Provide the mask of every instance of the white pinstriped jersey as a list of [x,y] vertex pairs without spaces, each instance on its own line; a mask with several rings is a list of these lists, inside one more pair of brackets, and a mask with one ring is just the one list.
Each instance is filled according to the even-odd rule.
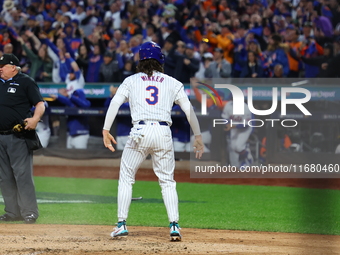
[[185,93],[183,84],[175,79],[167,75],[160,72],[154,72],[152,77],[149,78],[145,73],[138,73],[131,76],[127,77],[119,87],[116,93],[125,96],[129,102],[130,106],[132,121],[135,124],[141,121],[165,121],[172,125],[171,114],[171,110],[174,102],[182,98],[187,97],[186,93]]

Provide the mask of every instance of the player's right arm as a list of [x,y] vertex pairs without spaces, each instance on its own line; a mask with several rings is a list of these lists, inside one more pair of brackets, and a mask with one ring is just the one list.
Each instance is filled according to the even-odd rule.
[[127,99],[129,94],[128,86],[123,81],[123,83],[118,89],[116,94],[115,95],[112,99],[106,114],[104,125],[102,132],[103,136],[103,140],[104,146],[113,152],[116,150],[113,147],[112,143],[117,144],[117,143],[114,138],[110,133],[110,130],[113,123],[120,107]]

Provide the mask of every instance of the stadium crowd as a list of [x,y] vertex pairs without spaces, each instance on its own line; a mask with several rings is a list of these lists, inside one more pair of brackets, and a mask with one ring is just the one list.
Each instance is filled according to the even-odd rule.
[[[4,53],[13,53],[19,57],[22,71],[28,74],[39,82],[65,82],[66,76],[71,69],[71,62],[76,61],[84,76],[86,82],[120,82],[126,77],[134,73],[140,44],[150,40],[157,42],[161,47],[166,57],[164,71],[184,83],[189,83],[191,77],[203,78],[236,77],[338,77],[337,67],[340,60],[340,6],[337,0],[185,0],[166,1],[156,0],[132,0],[128,1],[118,0],[90,0],[86,1],[66,0],[5,0],[2,5],[0,29],[0,55]],[[71,57],[65,58],[67,52]]]

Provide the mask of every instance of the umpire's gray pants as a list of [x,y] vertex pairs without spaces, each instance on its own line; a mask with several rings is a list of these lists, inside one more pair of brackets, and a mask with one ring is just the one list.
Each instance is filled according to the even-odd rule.
[[38,209],[33,178],[33,152],[27,148],[25,140],[14,135],[10,134],[11,135],[0,135],[0,186],[5,205],[5,212],[11,217],[15,217],[33,215],[38,219]]

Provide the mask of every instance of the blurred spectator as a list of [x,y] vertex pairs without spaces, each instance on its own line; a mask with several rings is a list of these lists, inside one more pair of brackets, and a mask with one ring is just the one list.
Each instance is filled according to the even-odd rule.
[[79,1],[77,4],[76,10],[75,13],[72,14],[72,20],[78,20],[79,24],[81,24],[81,23],[86,17],[86,13],[84,7],[84,5],[82,1]]
[[215,48],[214,53],[214,61],[210,62],[209,66],[205,70],[204,74],[206,78],[226,78],[230,77],[232,69],[231,70],[231,65],[223,56],[223,50],[220,48]]
[[87,73],[89,62],[89,56],[87,48],[85,44],[80,44],[78,48],[78,51],[76,55],[76,61],[79,67],[82,72],[83,75],[85,76]]
[[128,43],[124,40],[123,39],[120,43],[118,50],[117,48],[117,53],[119,54],[122,59],[123,63],[125,64],[126,61],[133,59],[134,54],[132,52],[128,45]]
[[12,21],[11,20],[13,28],[17,31],[20,31],[21,29],[24,25],[26,21],[26,16],[20,9],[16,9],[11,11]]
[[55,44],[47,38],[45,34],[41,33],[39,37],[42,43],[47,45],[49,47],[48,52],[48,53],[50,57],[53,61],[53,65],[52,76],[53,82],[57,83],[61,82],[65,82],[67,74],[70,72],[71,68],[70,64],[65,57],[65,54],[69,53],[73,59],[74,57],[74,53],[66,39],[66,35],[60,30],[55,34],[58,36],[56,40],[56,44]]
[[117,50],[118,49],[120,45],[121,40],[123,40],[123,36],[122,31],[117,29],[117,31],[116,29],[113,33],[113,36],[112,41],[114,41],[116,45]]
[[16,10],[15,3],[14,1],[10,0],[5,0],[3,3],[2,10],[0,15],[3,20],[7,23],[11,23],[13,22],[11,12]]
[[3,54],[9,54],[13,53],[13,45],[12,43],[8,43],[4,45],[3,50]]
[[209,66],[210,64],[213,60],[213,54],[209,52],[205,52],[207,53],[204,53],[202,58],[201,59],[199,67],[199,70],[196,72],[195,77],[201,80],[203,80],[205,77],[205,71]]
[[[231,32],[230,29],[230,25],[224,24],[226,25],[222,25],[220,34],[217,34],[217,33],[213,26],[209,26],[209,30],[207,35],[210,43],[223,50],[224,54],[224,58],[231,64],[233,64],[233,55],[234,43],[233,45],[234,36]],[[217,29],[216,27],[215,25],[215,29]]]
[[280,64],[278,64],[274,66],[274,69],[272,77],[275,78],[284,78],[284,73],[283,66]]
[[89,53],[89,61],[88,70],[85,78],[86,82],[99,82],[99,77],[100,67],[103,62],[103,56],[106,50],[106,46],[99,33],[95,33],[97,34],[93,35],[97,38],[98,42],[97,44],[93,44],[87,37],[83,38],[84,42],[86,45],[87,49],[89,49],[93,46],[93,51]]
[[119,68],[119,64],[117,59],[116,58],[116,54],[117,53],[113,52],[106,51],[104,55],[103,62],[100,67],[99,76],[99,82],[106,82],[111,83],[120,81],[121,72]]
[[263,70],[262,65],[260,61],[259,62],[255,53],[251,51],[248,51],[248,56],[247,60],[244,64],[240,75],[241,78],[262,78],[263,76]]
[[[311,36],[307,37],[306,38],[304,34],[301,40],[302,44],[301,49],[302,47],[301,54],[302,60],[304,64],[304,70],[306,79],[307,78],[313,78],[318,76],[320,71],[320,70],[319,66],[309,64],[308,61],[303,61],[306,59],[319,57],[323,55],[324,55],[324,50],[319,43],[316,42],[316,40],[310,37]],[[333,49],[332,52],[331,56],[333,56]],[[324,45],[329,44],[328,42]],[[305,28],[304,31],[306,30]]]
[[162,51],[165,56],[164,65],[163,64],[164,72],[164,73],[170,76],[174,76],[174,72],[176,67],[176,60],[175,51],[177,47],[173,38],[171,37],[167,37],[164,43],[164,45]]
[[110,4],[110,6],[109,10],[106,11],[104,18],[104,22],[112,27],[113,30],[118,29],[120,28],[121,22],[121,2],[120,0],[116,0]]
[[331,78],[336,77],[340,77],[339,69],[340,63],[340,38],[339,36],[335,39],[334,46],[334,50],[335,56],[325,63],[322,64],[322,69],[325,69],[325,76]]
[[85,36],[87,37],[88,36],[92,33],[98,22],[98,18],[95,15],[95,10],[93,6],[88,6],[86,9],[86,16],[80,23],[80,27],[83,31]]
[[188,83],[190,82],[190,78],[194,77],[199,68],[199,61],[198,59],[194,57],[194,45],[190,43],[188,43],[185,47],[184,55],[178,52],[177,51],[176,58],[176,69],[175,67],[174,77],[183,83]]
[[272,76],[274,69],[274,67],[278,64],[282,65],[283,69],[283,73],[284,77],[287,77],[289,70],[288,58],[287,57],[288,47],[283,44],[282,43],[282,38],[281,36],[277,34],[273,34],[270,38],[268,42],[268,47],[264,54],[266,57],[266,61],[267,61],[265,65],[267,66],[270,72],[270,76]]
[[21,44],[23,49],[26,53],[27,57],[30,59],[31,63],[29,75],[31,77],[37,81],[47,82],[51,82],[52,80],[52,76],[53,62],[49,56],[48,57],[47,49],[47,45],[41,43],[39,40],[32,32],[28,31],[27,33],[28,37],[33,39],[35,45],[38,49],[38,54],[35,54],[34,51],[26,46],[25,42],[24,42],[23,38],[19,37],[18,36],[18,40]]
[[304,56],[301,57],[301,60],[305,63],[309,65],[315,66],[319,67],[318,72],[318,77],[327,78],[327,69],[328,65],[333,58],[333,45],[328,43],[326,43],[323,50],[324,54],[322,56],[310,57],[308,58]]
[[302,42],[298,40],[300,35],[300,33],[299,29],[294,28],[290,25],[287,29],[288,33],[287,35],[287,39],[289,47],[289,54],[287,54],[289,66],[289,70],[288,77],[294,78],[299,77],[299,72],[301,69],[301,64],[300,59],[295,55],[300,54],[302,54],[300,52],[302,48]]
[[127,60],[124,65],[122,72],[121,70],[121,75],[120,82],[123,82],[125,78],[126,78],[131,75],[135,73],[135,64],[133,60]]

